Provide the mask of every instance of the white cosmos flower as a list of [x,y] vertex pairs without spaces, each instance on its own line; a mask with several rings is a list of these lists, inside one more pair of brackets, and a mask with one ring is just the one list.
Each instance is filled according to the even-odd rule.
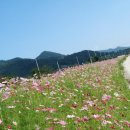
[[119,95],[116,91],[114,94],[115,97],[119,97]]
[[16,107],[17,106],[9,106],[6,108],[12,109]]
[[16,127],[17,126],[17,122],[13,121],[13,123]]
[[76,116],[74,115],[67,115],[67,118],[74,118]]

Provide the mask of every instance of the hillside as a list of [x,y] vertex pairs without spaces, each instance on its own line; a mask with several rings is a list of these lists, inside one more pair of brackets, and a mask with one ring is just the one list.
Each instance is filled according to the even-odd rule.
[[29,130],[38,130],[42,129],[49,130],[68,130],[72,129],[73,130],[77,129],[82,130],[109,130],[114,129],[118,130],[121,129],[128,130],[130,127],[130,110],[129,112],[130,105],[129,103],[130,99],[129,95],[130,91],[127,86],[127,82],[125,80],[123,76],[123,69],[121,65],[122,61],[122,58],[115,58],[117,59],[108,60],[91,64],[82,65],[69,68],[61,72],[58,72],[47,77],[43,77],[39,80],[33,79],[19,79],[3,80],[4,82],[0,84],[0,88],[3,89],[0,93],[1,110],[0,113],[0,129],[3,130],[6,128],[8,129]]
[[37,58],[38,59],[57,59],[60,60],[58,59],[63,59],[65,55],[63,55],[58,53],[47,51],[45,51],[41,53]]
[[[46,66],[50,69],[54,71],[57,71],[57,61],[59,62],[60,66],[60,68],[64,68],[65,67],[77,65],[79,61],[79,65],[80,64],[90,63],[90,55],[93,62],[97,61],[101,61],[101,60],[113,58],[118,56],[121,55],[130,53],[130,49],[127,49],[116,52],[100,52],[96,51],[86,50],[80,52],[74,53],[70,55],[64,55],[52,52],[49,52],[45,51],[42,53],[37,57],[38,63],[40,67],[41,68]],[[19,58],[15,58],[10,60],[4,61],[0,61],[0,76],[10,76],[15,77],[20,76],[25,77],[32,76],[32,72],[35,68],[36,71],[36,63],[34,59],[27,59]],[[78,61],[77,63],[77,59],[78,57]]]
[[35,61],[31,59],[26,59],[18,58],[14,58],[16,59],[7,60],[9,61],[4,61],[0,62],[0,76],[24,76],[28,74],[29,74],[33,73],[31,72],[32,70],[35,66]]

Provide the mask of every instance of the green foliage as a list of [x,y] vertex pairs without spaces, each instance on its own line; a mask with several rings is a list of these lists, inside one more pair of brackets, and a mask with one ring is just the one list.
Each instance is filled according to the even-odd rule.
[[[44,66],[40,68],[40,73],[43,75],[49,74],[54,72],[54,69],[50,67],[46,66]],[[39,75],[39,73],[37,68],[34,68],[32,71],[33,76],[35,74]]]

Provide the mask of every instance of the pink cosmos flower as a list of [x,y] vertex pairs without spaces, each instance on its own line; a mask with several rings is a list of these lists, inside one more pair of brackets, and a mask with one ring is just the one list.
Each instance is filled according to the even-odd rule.
[[130,122],[126,121],[123,123],[128,126],[130,129]]
[[33,81],[32,86],[32,88],[36,89],[37,91],[41,92],[45,89],[40,85],[40,82]]
[[4,87],[6,85],[1,83],[0,84],[0,88]]
[[85,106],[84,106],[79,110],[84,111],[86,110],[87,112],[88,108],[86,104]]
[[54,112],[58,111],[54,108],[38,108],[34,109],[37,111],[38,109],[38,111],[49,112],[51,113]]
[[3,122],[0,118],[0,126]]
[[103,120],[102,125],[112,124],[112,122],[111,121]]
[[111,118],[113,117],[109,114],[107,113],[105,114],[106,118]]
[[75,123],[84,122],[90,121],[88,120],[90,119],[86,116],[82,117],[84,118],[80,118],[78,117],[75,122]]
[[108,101],[112,98],[110,97],[112,96],[104,94],[102,97],[102,100],[104,101]]
[[61,126],[65,126],[67,123],[64,121],[61,121],[59,122],[56,123],[63,125]]
[[45,86],[49,87],[50,86],[50,82],[48,80],[45,84]]
[[33,81],[32,85],[36,87],[39,86],[39,85],[40,84],[35,81]]
[[83,119],[85,121],[89,121],[89,118],[86,116],[84,116]]
[[3,101],[9,98],[10,96],[10,92],[5,92],[2,96],[2,101]]
[[88,105],[92,107],[94,104],[94,102],[92,101],[87,101]]
[[53,127],[49,127],[51,128],[47,128],[46,130],[55,130],[55,128]]
[[97,114],[94,114],[93,117],[95,119],[99,119],[101,116]]
[[13,128],[11,127],[13,126],[9,125],[6,127],[10,130]]

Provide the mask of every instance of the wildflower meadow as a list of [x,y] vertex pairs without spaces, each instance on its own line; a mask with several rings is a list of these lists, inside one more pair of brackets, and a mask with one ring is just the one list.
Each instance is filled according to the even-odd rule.
[[45,77],[41,77],[41,79],[36,79],[32,78],[28,79],[24,78],[14,78],[10,79],[2,78],[0,85],[0,130],[113,130],[111,129],[120,130],[130,130],[130,92],[127,81],[124,78],[124,74],[122,64],[124,58],[116,58],[112,59],[103,61],[90,64],[86,64],[64,69],[63,71],[59,71],[53,74],[49,74]]

